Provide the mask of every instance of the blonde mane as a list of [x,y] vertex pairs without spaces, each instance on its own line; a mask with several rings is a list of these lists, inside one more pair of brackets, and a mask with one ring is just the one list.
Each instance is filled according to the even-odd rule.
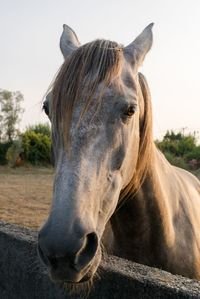
[[69,132],[73,112],[73,108],[76,102],[80,99],[84,100],[85,104],[80,116],[80,121],[88,109],[93,96],[100,82],[105,82],[104,86],[108,86],[112,79],[118,76],[120,72],[122,63],[122,47],[115,42],[104,40],[96,40],[80,47],[67,58],[63,64],[57,76],[53,85],[52,100],[52,122],[54,127],[59,135],[57,138],[65,144],[69,146],[70,139]]
[[138,158],[136,167],[135,172],[130,182],[121,192],[119,202],[119,206],[128,199],[132,198],[137,193],[145,179],[147,173],[151,164],[154,144],[153,142],[152,123],[152,114],[151,97],[149,88],[146,80],[144,76],[140,73],[138,73],[139,83],[139,91],[138,89],[139,97],[139,101],[144,101],[144,114],[140,122],[140,138]]

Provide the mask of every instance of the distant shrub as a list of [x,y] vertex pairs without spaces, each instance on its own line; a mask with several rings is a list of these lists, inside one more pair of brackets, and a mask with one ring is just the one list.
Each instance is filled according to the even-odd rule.
[[179,143],[178,147],[179,151],[179,155],[181,156],[185,156],[190,152],[191,152],[196,149],[196,142],[195,137],[189,134],[190,135],[183,136],[182,140]]
[[29,127],[25,130],[28,131],[32,131],[38,134],[39,133],[45,136],[51,137],[51,131],[50,127],[48,123],[43,124],[39,123],[39,124],[28,126]]
[[35,165],[48,164],[50,163],[51,149],[51,142],[50,137],[41,133],[38,133],[29,129],[22,135],[22,145],[24,153],[24,157],[26,161],[31,163]]
[[162,152],[167,153],[171,153],[173,155],[179,155],[179,153],[178,142],[173,140],[173,141],[163,139],[165,140],[158,142],[156,142],[158,147]]
[[166,158],[170,163],[171,164],[178,167],[185,169],[188,169],[188,165],[185,160],[181,157],[178,157],[173,154],[169,152],[164,152],[164,154]]
[[156,141],[156,144],[160,150],[164,153],[169,162],[174,165],[185,169],[189,168],[189,161],[194,159],[195,161],[196,159],[198,164],[200,160],[200,147],[197,143],[196,132],[187,134],[185,134],[182,132],[175,133],[174,131],[167,131],[167,132],[161,141]]
[[195,159],[199,161],[200,161],[200,146],[198,146],[195,148],[190,152],[186,154],[186,159],[189,160]]
[[21,156],[23,152],[22,143],[20,138],[19,140],[12,141],[12,143],[8,149],[6,153],[6,160],[8,161],[8,165],[11,167],[19,166],[20,165],[22,161],[22,157]]
[[6,154],[8,150],[8,149],[11,145],[13,143],[9,142],[4,142],[6,143],[0,143],[0,165],[6,165],[7,163]]
[[182,157],[194,150],[196,147],[196,139],[194,135],[190,134],[184,135],[184,134],[180,132],[176,134],[172,131],[171,132],[167,131],[162,141],[156,141],[156,143],[159,148],[162,152],[168,152],[180,157]]

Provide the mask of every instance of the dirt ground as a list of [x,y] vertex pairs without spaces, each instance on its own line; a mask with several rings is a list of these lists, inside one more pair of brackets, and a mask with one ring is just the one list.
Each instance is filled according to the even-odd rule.
[[[51,202],[53,178],[53,168],[23,167],[13,169],[8,167],[4,167],[0,166],[0,219],[8,222],[18,224],[22,226],[38,229],[47,218]],[[200,178],[200,170],[193,173]]]
[[53,168],[23,167],[13,169],[9,168],[0,166],[0,219],[8,222],[18,224],[24,226],[33,228],[38,229],[47,217],[50,206],[52,190],[53,176]]

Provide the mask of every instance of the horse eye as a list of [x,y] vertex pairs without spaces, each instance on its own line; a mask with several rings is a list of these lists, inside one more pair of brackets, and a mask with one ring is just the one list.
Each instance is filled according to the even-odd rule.
[[131,117],[135,112],[137,107],[134,105],[130,105],[132,106],[129,106],[127,110],[126,110],[124,114],[125,114],[125,116]]
[[44,103],[42,108],[47,116],[49,115],[49,108],[47,104],[45,103]]

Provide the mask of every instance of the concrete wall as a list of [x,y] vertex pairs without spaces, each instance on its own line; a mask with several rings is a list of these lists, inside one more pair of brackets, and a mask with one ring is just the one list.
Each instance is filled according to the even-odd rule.
[[[30,299],[34,298],[49,299],[80,299],[85,297],[86,292],[77,293],[73,295],[50,282],[49,278],[41,267],[36,255],[36,243],[37,233],[33,231],[2,222],[0,222],[0,299]],[[88,298],[91,299],[113,299],[117,298],[124,299],[154,299],[159,298],[173,299],[177,298],[180,299],[200,298],[200,282],[177,276],[172,275],[167,272],[133,263],[113,256],[108,256],[102,263],[100,267],[99,274],[101,278],[96,280]]]

